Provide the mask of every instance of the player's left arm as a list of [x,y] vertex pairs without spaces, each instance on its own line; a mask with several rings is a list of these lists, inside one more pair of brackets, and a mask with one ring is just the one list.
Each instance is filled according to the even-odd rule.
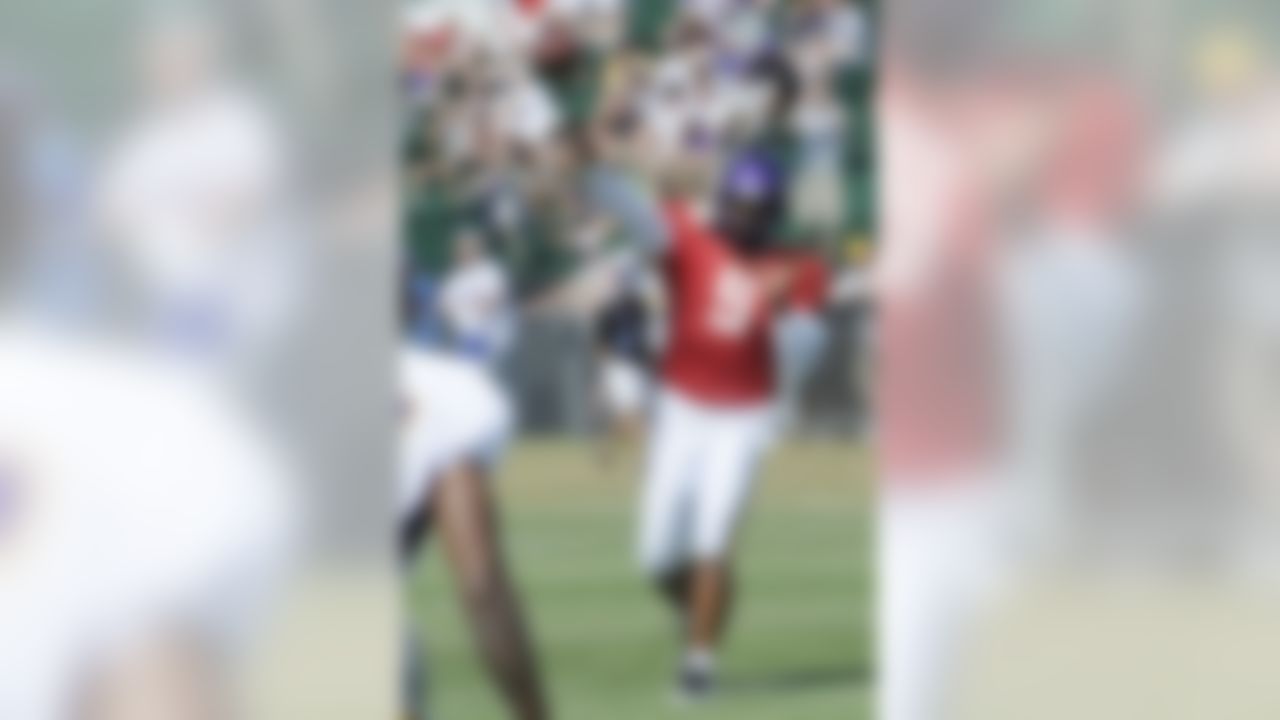
[[785,397],[794,397],[816,369],[829,343],[829,334],[824,318],[829,286],[825,269],[816,258],[807,258],[790,268],[787,274],[787,288],[773,327],[774,350],[781,392]]

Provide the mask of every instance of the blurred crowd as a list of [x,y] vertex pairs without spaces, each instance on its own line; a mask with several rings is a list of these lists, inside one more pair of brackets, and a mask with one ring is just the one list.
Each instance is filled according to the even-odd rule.
[[[611,261],[626,244],[610,221],[584,201],[573,178],[596,157],[582,151],[593,132],[630,136],[630,151],[690,197],[707,200],[719,181],[720,169],[744,147],[766,145],[788,161],[791,202],[785,241],[824,250],[835,263],[849,258],[849,248],[863,245],[872,223],[870,110],[871,24],[868,5],[858,0],[660,0],[423,0],[407,7],[407,32],[401,54],[404,106],[404,220],[408,246],[409,300],[417,336],[429,337],[457,326],[442,298],[458,293],[451,285],[494,285],[492,281],[453,283],[457,275],[503,274],[499,295],[580,312],[595,302],[617,275],[591,271]],[[477,239],[487,257],[477,260]]]

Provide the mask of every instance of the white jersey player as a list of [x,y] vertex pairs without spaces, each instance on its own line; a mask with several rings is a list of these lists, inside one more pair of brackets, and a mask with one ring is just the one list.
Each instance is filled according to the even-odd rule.
[[440,312],[451,333],[454,347],[472,359],[489,366],[500,366],[509,352],[515,340],[517,321],[513,306],[510,281],[504,268],[486,251],[484,238],[473,232],[463,232],[454,242],[455,263],[444,279],[440,293]]
[[441,352],[408,349],[403,351],[400,362],[401,416],[402,423],[397,492],[398,514],[402,522],[409,520],[431,502],[436,485],[451,466],[464,462],[489,466],[498,459],[510,435],[513,419],[508,401],[490,377],[470,363]]
[[[541,682],[516,595],[502,556],[500,530],[487,480],[514,425],[509,403],[488,373],[477,364],[436,352],[406,349],[402,353],[400,366],[401,418],[397,498],[404,562],[410,564],[423,544],[427,531],[438,526],[445,555],[457,582],[458,591],[472,622],[480,650],[516,718],[535,720],[547,717]],[[410,639],[406,707],[407,717],[423,718],[425,702],[419,686],[422,673],[414,640]]]
[[208,717],[235,700],[225,696],[228,678],[290,556],[294,516],[283,463],[224,398],[196,375],[136,354],[69,343],[17,322],[0,322],[0,583],[0,715],[13,720],[57,720],[70,717]]
[[112,144],[96,187],[96,206],[103,237],[136,287],[144,327],[164,344],[234,369],[251,368],[266,360],[296,315],[302,287],[303,254],[290,212],[289,166],[275,119],[264,101],[231,76],[214,31],[197,18],[177,18],[160,22],[144,40],[141,76],[144,99]]

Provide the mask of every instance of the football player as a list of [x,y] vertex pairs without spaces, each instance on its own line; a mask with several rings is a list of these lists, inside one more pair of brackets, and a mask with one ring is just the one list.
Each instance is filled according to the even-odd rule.
[[[401,362],[402,421],[398,496],[402,557],[407,566],[418,556],[429,530],[438,526],[445,555],[486,665],[505,696],[513,718],[539,720],[548,717],[538,666],[522,616],[518,597],[502,554],[500,529],[488,478],[512,427],[509,403],[485,370],[475,364],[437,352],[405,350]],[[411,718],[425,717],[425,695],[420,685],[423,674],[415,641],[410,639],[406,711]]]
[[740,519],[753,488],[758,466],[776,431],[781,409],[812,367],[826,340],[821,318],[826,284],[824,268],[815,256],[779,248],[775,242],[786,211],[785,170],[770,154],[749,151],[730,163],[712,213],[706,214],[681,199],[658,201],[640,184],[614,169],[598,166],[591,179],[591,195],[620,221],[631,238],[650,252],[661,269],[670,310],[668,341],[659,365],[661,378],[640,511],[638,547],[641,564],[674,608],[683,629],[684,651],[677,680],[680,696],[698,700],[714,689],[715,657],[734,598],[733,546]]
[[617,290],[599,311],[595,321],[595,336],[599,403],[607,424],[601,447],[601,458],[607,461],[614,459],[619,450],[628,450],[645,436],[652,380],[651,373],[655,345],[654,336],[653,303],[647,295],[643,276],[638,277],[624,269],[619,275]]
[[241,699],[236,673],[290,566],[296,537],[296,499],[289,490],[287,465],[222,391],[201,375],[148,355],[76,340],[12,318],[0,318],[0,519],[0,711],[5,718],[223,718]]

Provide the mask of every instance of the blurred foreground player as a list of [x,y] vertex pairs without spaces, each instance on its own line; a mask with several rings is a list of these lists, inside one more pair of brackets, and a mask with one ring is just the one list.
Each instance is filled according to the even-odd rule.
[[56,331],[33,318],[43,314],[24,292],[56,239],[42,208],[75,219],[78,209],[69,202],[50,203],[22,164],[40,131],[8,97],[0,97],[0,286],[0,717],[9,720],[134,720],[142,718],[213,720],[241,715],[241,671],[292,555],[296,516],[287,463],[223,389],[206,374],[118,344],[76,337],[64,326]]
[[113,138],[93,188],[98,238],[137,301],[135,320],[160,349],[170,350],[235,376],[254,377],[274,363],[301,310],[309,252],[295,212],[293,173],[278,118],[234,71],[226,39],[207,19],[186,10],[152,20],[141,38],[138,77],[141,98],[121,122],[122,133]]
[[[402,557],[407,568],[417,556],[430,530],[438,526],[444,551],[485,663],[505,696],[512,717],[521,720],[540,720],[549,716],[533,649],[522,617],[519,600],[505,564],[495,501],[489,487],[489,474],[510,433],[512,420],[509,404],[484,369],[469,361],[433,352],[405,350],[401,362],[402,421],[398,497]],[[406,713],[411,719],[426,717],[419,652],[414,639],[410,639]]]
[[238,673],[291,554],[294,509],[285,482],[285,467],[267,442],[205,377],[134,352],[73,341],[21,320],[0,319],[0,595],[0,717],[16,720],[171,718],[177,720],[232,718],[240,715]]
[[[886,720],[934,720],[953,716],[954,684],[983,612],[1006,581],[1010,479],[1006,466],[1006,395],[995,279],[1001,257],[997,209],[1015,205],[1001,198],[999,178],[971,159],[976,147],[992,147],[990,127],[999,127],[998,143],[1028,135],[1007,97],[988,96],[980,86],[950,93],[922,92],[926,80],[904,67],[899,75],[891,75],[882,92],[881,127],[884,168],[881,249],[872,284],[877,309],[876,446],[879,485],[877,523],[879,671],[877,716]],[[1004,116],[992,111],[977,118],[967,108],[993,106],[998,99]],[[1011,158],[1003,158],[1002,173],[1010,173]],[[1023,195],[1022,184],[1006,183]]]
[[815,363],[826,339],[819,315],[824,303],[826,276],[817,258],[776,248],[777,230],[785,214],[785,178],[781,166],[767,154],[752,152],[730,164],[711,220],[682,200],[654,203],[639,186],[611,169],[601,169],[594,177],[593,195],[621,221],[631,237],[651,250],[660,265],[671,315],[668,343],[660,363],[661,382],[640,511],[639,561],[675,609],[683,631],[684,652],[678,676],[678,693],[689,700],[704,697],[714,688],[714,657],[734,602],[733,542],[763,455],[777,432],[780,407]]

